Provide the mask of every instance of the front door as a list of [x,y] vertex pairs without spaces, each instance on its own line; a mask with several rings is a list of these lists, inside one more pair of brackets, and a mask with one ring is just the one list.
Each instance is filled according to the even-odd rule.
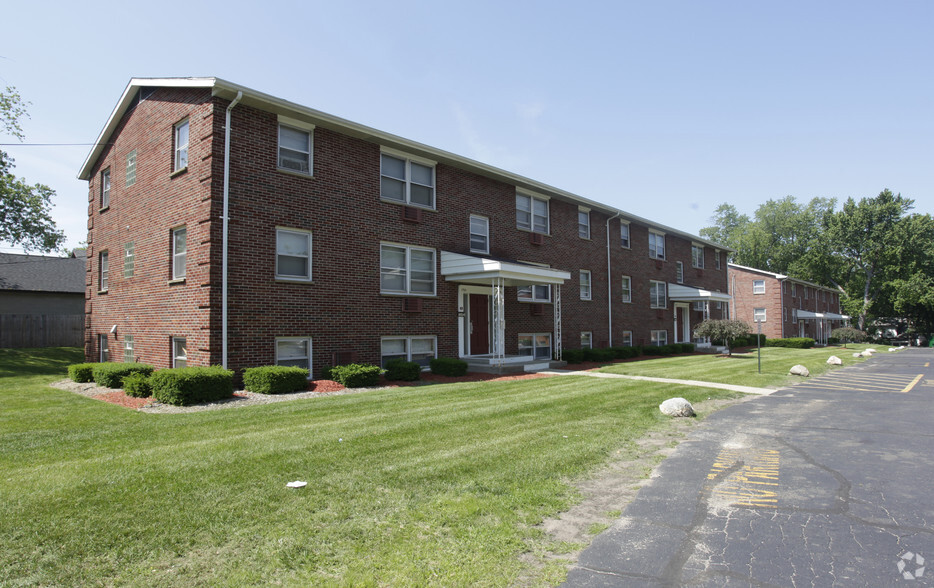
[[675,314],[675,327],[674,329],[675,343],[679,343],[690,342],[689,309],[689,305],[675,304],[674,308]]
[[470,344],[469,355],[481,355],[490,353],[490,343],[489,296],[481,294],[469,294],[469,309],[470,333],[469,342]]

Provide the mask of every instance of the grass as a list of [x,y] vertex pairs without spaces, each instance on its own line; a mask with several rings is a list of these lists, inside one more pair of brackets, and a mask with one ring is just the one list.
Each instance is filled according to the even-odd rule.
[[[601,372],[654,377],[697,380],[767,388],[781,387],[801,379],[787,374],[790,368],[798,363],[807,367],[812,376],[817,376],[837,367],[827,365],[826,360],[834,354],[842,360],[843,366],[852,365],[866,360],[854,358],[852,354],[874,346],[848,344],[847,348],[837,347],[806,349],[791,349],[765,346],[761,350],[761,375],[758,371],[758,360],[756,350],[724,357],[707,354],[662,358],[645,361],[619,363],[601,368]],[[881,347],[875,346],[880,352],[886,353]]]
[[[0,350],[0,561],[0,585],[231,586],[280,583],[286,585],[502,586],[511,584],[554,585],[563,580],[567,564],[550,556],[578,547],[555,543],[535,525],[579,500],[572,483],[615,458],[635,455],[637,438],[667,423],[656,408],[663,399],[680,395],[695,403],[710,397],[736,396],[705,389],[581,377],[564,377],[496,383],[471,383],[402,388],[257,406],[175,415],[144,414],[48,387],[48,383],[63,377],[65,365],[82,360],[78,350]],[[309,486],[295,490],[285,487],[290,480],[306,480]]]

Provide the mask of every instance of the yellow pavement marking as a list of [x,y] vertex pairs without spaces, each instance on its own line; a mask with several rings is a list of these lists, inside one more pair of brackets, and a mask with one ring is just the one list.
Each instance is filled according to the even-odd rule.
[[904,388],[901,392],[906,393],[910,391],[923,377],[923,374],[918,374],[914,379],[909,385]]
[[748,455],[744,451],[733,449],[723,449],[717,456],[708,475],[708,480],[714,480],[723,472],[739,465],[739,468],[713,489],[713,494],[735,500],[731,505],[738,506],[777,508],[780,464],[780,455],[778,450],[757,449]]
[[925,362],[924,366],[925,368],[930,367],[930,362]]
[[909,380],[910,376],[898,375],[885,376],[881,375],[864,376],[849,374],[832,373],[817,378],[811,385],[817,388],[830,390],[905,393],[915,386],[922,376],[916,377],[915,381]]

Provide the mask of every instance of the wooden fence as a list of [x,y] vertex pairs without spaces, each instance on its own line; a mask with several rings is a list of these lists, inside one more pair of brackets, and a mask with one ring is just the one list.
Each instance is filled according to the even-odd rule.
[[84,315],[43,315],[21,314],[0,314],[0,348],[56,347],[61,346],[84,347]]

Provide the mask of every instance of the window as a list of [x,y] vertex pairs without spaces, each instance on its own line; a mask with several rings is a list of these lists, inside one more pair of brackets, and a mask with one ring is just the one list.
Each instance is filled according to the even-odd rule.
[[704,269],[704,247],[696,245],[692,245],[692,267],[700,269]]
[[632,331],[623,331],[622,335],[623,341],[623,347],[632,347]]
[[705,302],[703,301],[698,300],[693,302],[693,310],[698,311],[705,311],[706,307]]
[[792,311],[792,322],[793,324],[797,324],[798,320],[797,308],[793,308]]
[[276,338],[275,343],[276,365],[295,367],[299,367],[311,371],[311,353],[312,347],[310,338],[284,338]]
[[627,276],[622,276],[621,281],[621,288],[622,302],[627,303],[632,303],[631,277]]
[[590,239],[590,212],[586,209],[580,209],[578,213],[579,237],[583,239]]
[[277,250],[276,257],[276,278],[291,280],[312,280],[311,268],[312,236],[311,232],[281,229],[276,229]]
[[792,297],[796,297],[797,295],[796,289],[797,291],[796,284],[792,282],[791,287]]
[[125,253],[124,258],[124,278],[132,278],[134,274],[134,255],[135,243],[125,243],[124,249]]
[[186,278],[187,236],[187,231],[186,227],[180,227],[172,230],[172,280],[182,280]]
[[649,232],[649,256],[652,258],[663,260],[665,259],[665,235],[663,234],[653,232]]
[[651,330],[651,345],[656,346],[662,346],[667,345],[667,330]]
[[488,254],[490,242],[489,237],[489,221],[486,217],[475,215],[470,215],[470,252]]
[[782,294],[788,293],[787,292],[787,282],[782,281]]
[[580,340],[582,349],[588,348],[592,348],[592,332],[581,332]]
[[684,262],[678,261],[676,263],[676,283],[682,284],[684,280],[683,263]]
[[715,252],[715,268],[718,270],[722,269],[721,268],[721,253],[719,250]]
[[99,255],[99,291],[107,291],[109,287],[109,251],[102,251]]
[[278,130],[278,168],[310,175],[312,174],[312,131],[280,124]]
[[174,128],[174,166],[173,171],[179,171],[187,168],[188,164],[189,132],[189,121],[185,120],[177,124]]
[[657,281],[650,281],[650,304],[651,308],[667,308],[666,283]]
[[536,333],[534,334],[519,334],[519,355],[526,356],[530,356],[537,359],[551,359],[552,355],[551,348],[551,335],[547,333]]
[[134,185],[136,181],[137,151],[135,149],[126,155],[126,186],[128,187]]
[[422,295],[435,295],[435,250],[405,246],[381,244],[381,264],[380,268],[381,292],[386,293]]
[[135,363],[134,338],[132,335],[123,335],[124,342],[124,356],[123,361],[126,363]]
[[105,209],[109,207],[111,187],[111,172],[109,168],[101,173],[101,185],[100,208]]
[[629,223],[621,222],[620,229],[621,243],[621,247],[626,248],[630,248],[630,227]]
[[109,342],[107,334],[99,334],[98,337],[99,361],[102,363],[109,361]]
[[753,294],[765,294],[765,280],[753,280]]
[[381,153],[381,198],[387,200],[433,209],[435,205],[435,191],[434,164],[420,163],[412,159]]
[[406,337],[384,337],[381,341],[381,364],[384,369],[389,361],[398,359],[418,363],[423,369],[429,367],[430,361],[436,357],[436,338],[432,336],[410,336]]
[[591,300],[592,293],[591,290],[591,272],[588,270],[580,270],[580,294],[581,300]]
[[766,308],[754,308],[754,322],[766,322]]
[[523,229],[539,233],[549,234],[549,213],[548,200],[523,194],[517,192],[516,199],[516,207],[517,227]]
[[806,301],[809,297],[809,289],[806,285],[804,288],[804,298]]
[[782,321],[783,323],[788,321],[787,314],[787,307],[782,306]]
[[527,285],[527,286],[518,286],[518,299],[521,301],[530,302],[551,303],[551,292],[550,285]]
[[172,351],[173,355],[172,360],[172,367],[175,368],[187,367],[187,344],[185,338],[176,338],[172,338]]

